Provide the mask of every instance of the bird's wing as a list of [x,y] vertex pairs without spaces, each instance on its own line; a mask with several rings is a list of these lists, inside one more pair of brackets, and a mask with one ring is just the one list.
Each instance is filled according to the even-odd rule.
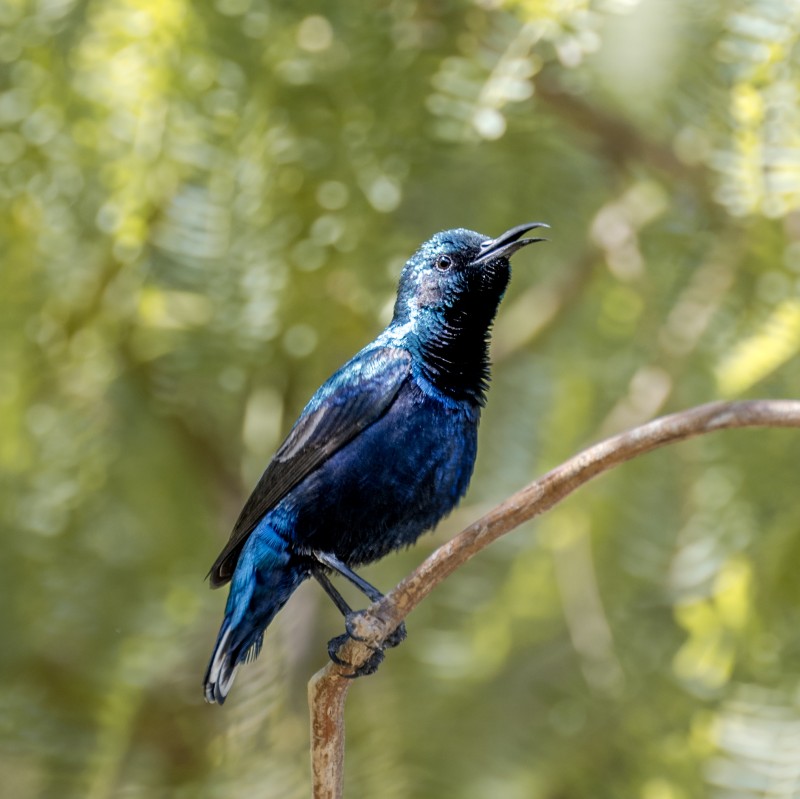
[[230,581],[242,547],[263,516],[270,510],[293,488],[338,450],[384,414],[393,402],[402,384],[410,373],[411,357],[407,351],[392,347],[363,350],[330,378],[314,395],[262,475],[240,514],[228,542],[209,572],[211,587],[220,587]]

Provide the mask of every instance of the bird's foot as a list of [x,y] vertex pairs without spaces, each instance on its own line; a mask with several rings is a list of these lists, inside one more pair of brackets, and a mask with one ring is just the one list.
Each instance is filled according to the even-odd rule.
[[328,643],[328,653],[331,660],[337,665],[352,669],[351,673],[341,675],[349,679],[354,679],[375,673],[382,662],[385,656],[384,652],[382,648],[374,648],[370,657],[361,666],[355,667],[349,662],[339,657],[338,650],[352,637],[346,633],[331,639]]
[[[348,635],[356,641],[365,642],[365,637],[361,635],[361,621],[364,615],[364,611],[356,611],[345,614],[345,625]],[[384,649],[396,647],[406,639],[407,635],[407,630],[404,622],[401,622],[398,626],[383,642],[380,648]]]
[[387,638],[380,647],[367,644],[373,653],[367,661],[360,666],[355,668],[348,662],[339,657],[338,651],[349,638],[366,644],[365,638],[360,634],[360,620],[363,610],[346,614],[345,619],[346,633],[331,639],[328,643],[328,653],[330,658],[335,664],[353,668],[352,673],[343,676],[353,679],[375,673],[384,659],[386,648],[393,648],[400,644],[407,636],[405,624],[401,623]]
[[399,626],[388,636],[384,642],[384,648],[394,648],[404,641],[407,637],[407,630],[404,622],[401,622]]

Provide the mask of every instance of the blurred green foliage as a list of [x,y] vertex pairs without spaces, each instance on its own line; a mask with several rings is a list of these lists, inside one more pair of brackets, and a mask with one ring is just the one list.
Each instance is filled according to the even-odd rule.
[[[325,641],[343,627],[318,588],[304,585],[270,630],[259,662],[243,670],[225,709],[204,706],[199,686],[225,601],[201,582],[250,487],[313,389],[387,322],[401,262],[435,230],[462,225],[492,234],[533,218],[552,223],[552,243],[521,254],[495,331],[495,372],[472,489],[463,507],[415,548],[367,570],[368,577],[387,588],[461,525],[590,441],[658,414],[721,397],[796,396],[800,390],[800,6],[791,0],[474,0],[269,3],[265,0],[1,0],[0,5],[0,464],[4,610],[0,622],[0,786],[13,797],[296,797],[308,795],[306,679],[325,662]],[[627,464],[486,552],[450,579],[411,617],[409,642],[390,654],[378,675],[355,686],[348,704],[347,788],[352,797],[642,797],[800,797],[800,515],[796,432],[719,433]]]

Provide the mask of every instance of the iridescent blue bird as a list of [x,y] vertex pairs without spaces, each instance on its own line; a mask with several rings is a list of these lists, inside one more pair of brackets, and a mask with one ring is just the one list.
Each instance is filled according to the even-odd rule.
[[[544,224],[527,222],[494,239],[463,228],[439,233],[423,244],[402,269],[393,317],[387,328],[321,386],[309,402],[263,474],[241,512],[229,540],[209,572],[212,588],[232,582],[222,624],[204,682],[206,701],[224,703],[240,664],[257,655],[267,627],[297,587],[310,576],[315,578],[345,616],[352,611],[327,576],[332,572],[342,575],[374,601],[382,594],[351,570],[413,543],[455,507],[469,485],[477,448],[477,428],[489,380],[488,346],[492,322],[509,280],[511,254],[540,238],[524,238],[525,233]],[[406,635],[402,625],[389,642],[391,646]],[[339,639],[333,639],[328,647],[333,658]],[[378,651],[370,668],[375,668],[384,653]]]

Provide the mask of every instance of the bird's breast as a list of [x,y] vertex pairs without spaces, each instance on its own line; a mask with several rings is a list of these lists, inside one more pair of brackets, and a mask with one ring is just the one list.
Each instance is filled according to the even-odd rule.
[[336,453],[292,492],[287,499],[296,515],[298,539],[308,548],[332,551],[351,566],[373,561],[393,550],[409,545],[451,511],[466,491],[473,469],[477,447],[479,409],[475,406],[439,398],[410,377],[386,413]]

